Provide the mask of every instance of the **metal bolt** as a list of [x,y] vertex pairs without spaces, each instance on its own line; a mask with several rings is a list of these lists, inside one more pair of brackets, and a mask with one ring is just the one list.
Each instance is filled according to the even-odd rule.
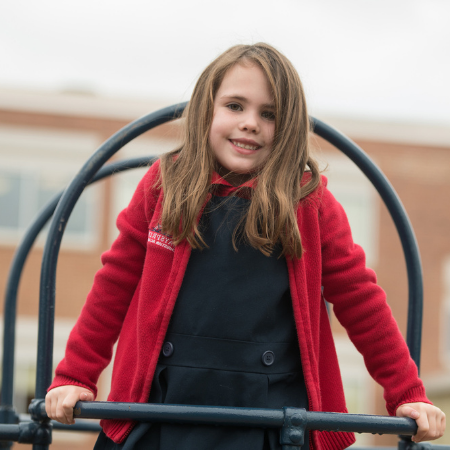
[[301,442],[302,438],[302,434],[301,431],[297,430],[290,430],[289,433],[289,438],[293,443],[297,443]]
[[296,414],[291,417],[291,422],[293,426],[300,426],[302,424],[303,420],[301,415]]

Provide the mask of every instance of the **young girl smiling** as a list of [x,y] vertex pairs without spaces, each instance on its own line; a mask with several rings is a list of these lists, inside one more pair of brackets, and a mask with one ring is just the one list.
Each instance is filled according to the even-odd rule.
[[[344,394],[322,289],[334,312],[365,359],[369,372],[384,388],[388,413],[415,418],[419,426],[415,441],[440,437],[445,429],[445,415],[428,400],[414,364],[373,272],[365,266],[364,251],[353,242],[345,213],[329,191],[309,148],[309,123],[303,90],[297,72],[285,57],[268,44],[234,46],[211,63],[201,75],[185,113],[185,132],[183,144],[154,164],[141,181],[128,207],[118,216],[119,237],[102,258],[103,268],[97,273],[92,290],[69,339],[65,357],[58,366],[45,403],[48,416],[64,423],[73,423],[73,407],[78,400],[95,400],[98,376],[111,359],[113,345],[119,337],[109,400],[116,401],[274,408],[294,406],[316,411],[346,412]],[[218,427],[137,424],[116,420],[104,420],[95,449],[155,448],[166,449],[281,449],[275,430]],[[311,431],[303,448],[342,449],[354,443],[354,434]]]

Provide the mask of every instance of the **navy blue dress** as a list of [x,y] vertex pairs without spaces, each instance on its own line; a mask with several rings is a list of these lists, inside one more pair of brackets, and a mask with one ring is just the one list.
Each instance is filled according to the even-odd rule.
[[[213,196],[205,209],[200,225],[203,236],[209,248],[193,251],[190,258],[153,380],[149,402],[156,403],[269,408],[292,406],[309,408],[300,360],[300,355],[290,296],[288,274],[285,258],[277,254],[267,257],[238,238],[238,252],[232,247],[232,235],[249,202],[245,198]],[[101,432],[94,450],[160,449],[165,450],[237,450],[280,450],[279,430],[217,426],[197,426],[162,424],[139,424],[122,445],[115,444]],[[308,450],[307,438],[303,449]]]

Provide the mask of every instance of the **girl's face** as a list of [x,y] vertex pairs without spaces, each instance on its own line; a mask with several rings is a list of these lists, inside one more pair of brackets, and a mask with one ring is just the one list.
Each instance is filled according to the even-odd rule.
[[219,175],[229,174],[226,179],[233,184],[239,184],[251,178],[251,174],[265,163],[272,149],[275,127],[274,102],[270,87],[265,75],[261,68],[254,64],[248,63],[244,64],[237,64],[227,71],[215,96],[213,118],[209,138],[209,143],[216,158],[222,169]]

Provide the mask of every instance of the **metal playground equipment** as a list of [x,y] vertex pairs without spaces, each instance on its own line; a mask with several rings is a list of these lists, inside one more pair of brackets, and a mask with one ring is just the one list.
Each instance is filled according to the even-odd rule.
[[[112,136],[91,156],[64,192],[51,200],[41,211],[29,228],[15,254],[10,270],[5,297],[2,377],[0,415],[0,448],[10,448],[13,442],[32,444],[34,450],[47,450],[52,440],[52,429],[68,429],[74,431],[100,431],[99,425],[81,421],[69,426],[50,421],[45,412],[44,403],[47,387],[51,384],[53,347],[56,267],[61,242],[66,224],[75,205],[86,186],[118,172],[151,164],[156,159],[151,157],[130,159],[103,166],[107,161],[126,144],[143,133],[159,125],[180,117],[185,107],[186,103],[172,106],[147,115],[131,123]],[[74,410],[75,418],[93,418],[124,419],[148,422],[162,422],[272,428],[280,428],[280,440],[283,450],[299,450],[304,440],[305,430],[350,431],[361,433],[394,434],[401,435],[398,449],[407,450],[435,449],[450,450],[450,446],[412,443],[410,437],[416,433],[416,423],[412,419],[392,417],[318,412],[310,412],[298,408],[268,409],[109,402],[78,402]],[[350,158],[374,185],[389,210],[401,240],[407,268],[409,296],[407,342],[413,360],[420,368],[420,359],[423,293],[421,263],[417,244],[410,222],[397,195],[389,182],[368,156],[352,141],[331,127],[317,119],[311,118],[314,133],[328,141]],[[28,255],[39,233],[51,217],[51,224],[44,250],[41,271],[38,328],[38,344],[35,398],[29,406],[30,416],[16,416],[12,402],[13,392],[15,332],[17,293],[22,271]]]

